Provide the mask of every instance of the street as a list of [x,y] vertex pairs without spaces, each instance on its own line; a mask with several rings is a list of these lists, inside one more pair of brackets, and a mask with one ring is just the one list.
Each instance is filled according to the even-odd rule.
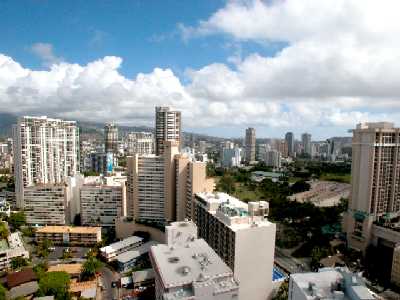
[[102,298],[103,300],[107,300],[118,299],[118,292],[119,288],[118,287],[112,288],[111,284],[112,284],[113,281],[118,281],[119,279],[119,274],[115,273],[110,269],[107,267],[102,267],[100,270],[103,286]]

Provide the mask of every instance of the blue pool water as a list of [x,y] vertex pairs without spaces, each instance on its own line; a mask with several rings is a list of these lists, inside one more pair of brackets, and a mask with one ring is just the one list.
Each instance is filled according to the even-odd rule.
[[282,272],[275,267],[274,266],[273,271],[272,277],[273,281],[282,280],[286,277]]

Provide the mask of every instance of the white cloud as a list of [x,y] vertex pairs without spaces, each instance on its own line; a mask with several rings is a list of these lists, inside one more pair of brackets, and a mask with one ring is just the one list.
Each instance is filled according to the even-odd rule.
[[55,64],[63,61],[63,58],[61,57],[56,56],[54,53],[53,45],[48,43],[36,43],[31,46],[31,51],[36,55],[43,61],[43,65],[46,66],[50,66],[53,64]]
[[[280,134],[286,130],[317,130],[344,134],[344,129],[354,127],[355,123],[368,120],[380,120],[397,121],[400,116],[400,55],[399,50],[400,22],[396,17],[400,7],[399,1],[351,0],[279,0],[266,2],[237,0],[228,2],[224,7],[194,27],[180,25],[186,38],[222,33],[231,37],[236,56],[228,60],[234,65],[214,63],[195,70],[187,70],[188,83],[184,84],[170,69],[155,69],[149,74],[140,73],[134,79],[123,76],[118,70],[122,63],[122,58],[110,56],[82,65],[57,61],[51,47],[38,47],[43,58],[51,67],[46,71],[33,71],[23,67],[11,58],[0,54],[0,107],[18,114],[23,113],[48,114],[74,119],[101,121],[115,120],[126,124],[153,125],[154,105],[169,105],[183,111],[184,127],[198,128],[254,126],[268,128]],[[243,57],[239,44],[249,40],[267,45],[271,42],[281,41],[286,45],[274,56],[266,57],[256,53]],[[234,132],[226,132],[228,136],[242,134]]]

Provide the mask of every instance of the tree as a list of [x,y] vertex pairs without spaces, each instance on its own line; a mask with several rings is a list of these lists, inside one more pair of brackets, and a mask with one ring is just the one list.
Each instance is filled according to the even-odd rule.
[[310,184],[303,180],[298,180],[300,181],[296,181],[291,187],[291,191],[294,193],[298,193],[302,192],[307,191],[310,189]]
[[2,222],[0,224],[0,235],[1,239],[7,239],[7,238],[9,234],[9,233],[6,223]]
[[42,261],[44,262],[38,263],[35,267],[34,265],[33,269],[39,279],[45,275],[48,269],[48,262],[46,261]]
[[102,267],[102,263],[94,257],[93,256],[89,256],[87,260],[85,262],[82,267],[81,275],[81,279],[84,280],[89,280],[95,277],[96,271]]
[[69,291],[70,280],[70,276],[65,272],[46,272],[39,280],[39,289],[38,296],[49,296],[53,295],[56,300],[69,300],[71,297]]
[[22,226],[26,224],[26,217],[25,213],[21,211],[22,212],[11,213],[11,214],[8,221],[9,221],[9,223],[12,227],[15,230],[19,230],[21,227]]
[[5,287],[1,284],[0,285],[0,300],[5,300],[6,298],[6,293],[7,291]]
[[224,174],[219,181],[217,185],[217,190],[220,191],[230,194],[232,194],[235,190],[235,181],[233,177],[229,174]]
[[288,280],[285,280],[280,286],[278,291],[276,295],[273,298],[273,300],[287,300],[289,296],[288,292],[289,286]]
[[51,240],[45,239],[39,244],[38,243],[37,252],[38,256],[40,257],[47,258],[49,254],[49,248],[53,247],[53,243]]
[[11,268],[14,270],[20,269],[20,268],[28,265],[29,263],[27,259],[23,257],[15,257],[11,259]]

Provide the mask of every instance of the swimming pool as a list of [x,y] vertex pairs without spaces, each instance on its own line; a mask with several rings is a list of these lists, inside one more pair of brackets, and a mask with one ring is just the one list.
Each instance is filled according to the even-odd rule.
[[273,272],[272,277],[273,281],[277,281],[284,280],[286,277],[283,272],[278,269],[279,268],[274,267],[273,270]]

